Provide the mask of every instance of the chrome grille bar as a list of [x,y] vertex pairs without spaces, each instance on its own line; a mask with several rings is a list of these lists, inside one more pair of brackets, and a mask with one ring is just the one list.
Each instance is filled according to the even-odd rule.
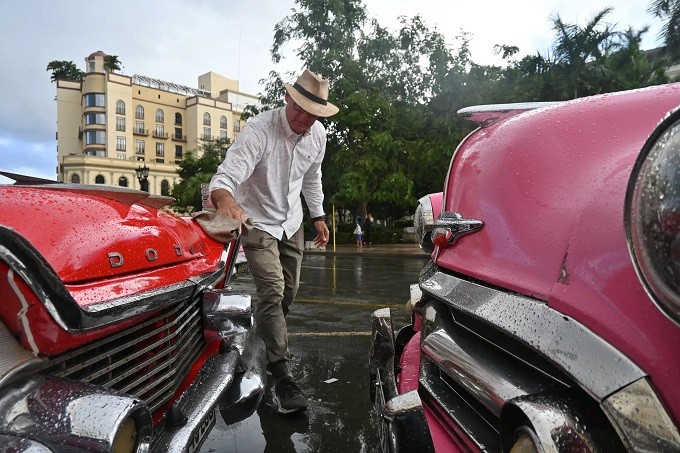
[[152,411],[158,408],[170,399],[191,365],[201,353],[205,345],[201,317],[201,297],[187,298],[173,307],[141,323],[116,334],[51,359],[42,372],[44,374],[72,379],[99,385],[133,395],[144,400]]

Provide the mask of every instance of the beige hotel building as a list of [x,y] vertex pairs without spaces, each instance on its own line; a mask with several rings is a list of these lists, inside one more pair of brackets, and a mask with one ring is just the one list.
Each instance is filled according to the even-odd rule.
[[108,71],[104,66],[105,53],[98,51],[86,57],[86,72],[82,81],[57,80],[57,136],[58,152],[57,179],[62,182],[110,185],[141,189],[136,170],[144,167],[148,168],[147,188],[151,194],[168,195],[172,186],[180,181],[176,166],[190,150],[196,150],[203,141],[221,138],[233,139],[240,129],[241,123],[240,115],[247,104],[258,104],[258,97],[239,92],[239,82],[211,72],[198,76],[198,88],[192,88],[139,75],[128,76]]

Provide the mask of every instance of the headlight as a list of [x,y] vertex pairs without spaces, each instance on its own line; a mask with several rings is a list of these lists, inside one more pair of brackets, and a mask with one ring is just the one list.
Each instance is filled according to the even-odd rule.
[[651,135],[645,144],[635,164],[627,189],[625,211],[625,219],[628,248],[639,276],[647,292],[662,310],[677,323],[680,319],[680,109],[670,114]]
[[436,216],[439,212],[441,206],[433,206],[433,197],[435,203],[441,204],[442,197],[442,193],[429,194],[419,199],[414,216],[414,227],[417,240],[422,250],[428,253],[432,253],[434,249],[431,234]]

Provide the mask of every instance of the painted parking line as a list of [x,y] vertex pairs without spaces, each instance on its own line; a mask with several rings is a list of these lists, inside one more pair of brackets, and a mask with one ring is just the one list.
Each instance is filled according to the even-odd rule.
[[373,333],[370,331],[355,331],[353,332],[305,332],[289,333],[288,336],[307,336],[330,337],[338,337],[361,336],[369,336]]
[[328,305],[335,305],[358,306],[364,307],[383,308],[396,308],[403,307],[403,304],[393,305],[385,303],[368,303],[363,301],[355,300],[322,299],[318,299],[296,298],[293,303],[313,304]]

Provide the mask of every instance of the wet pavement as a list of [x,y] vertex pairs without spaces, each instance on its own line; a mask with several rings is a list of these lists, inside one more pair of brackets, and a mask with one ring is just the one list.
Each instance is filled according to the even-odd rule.
[[[416,282],[420,271],[429,258],[413,244],[393,246],[375,246],[357,250],[354,246],[330,247],[325,251],[307,251],[303,260],[300,290],[288,316],[291,358],[290,363],[294,376],[310,401],[310,408],[301,414],[281,416],[274,412],[271,401],[271,382],[259,409],[246,420],[229,426],[218,415],[216,425],[200,451],[221,453],[276,452],[376,452],[380,450],[376,422],[368,395],[367,357],[370,343],[370,315],[377,308],[390,307],[399,327],[410,320],[404,308],[409,296],[409,284]],[[253,280],[242,276],[234,286],[254,292]]]

